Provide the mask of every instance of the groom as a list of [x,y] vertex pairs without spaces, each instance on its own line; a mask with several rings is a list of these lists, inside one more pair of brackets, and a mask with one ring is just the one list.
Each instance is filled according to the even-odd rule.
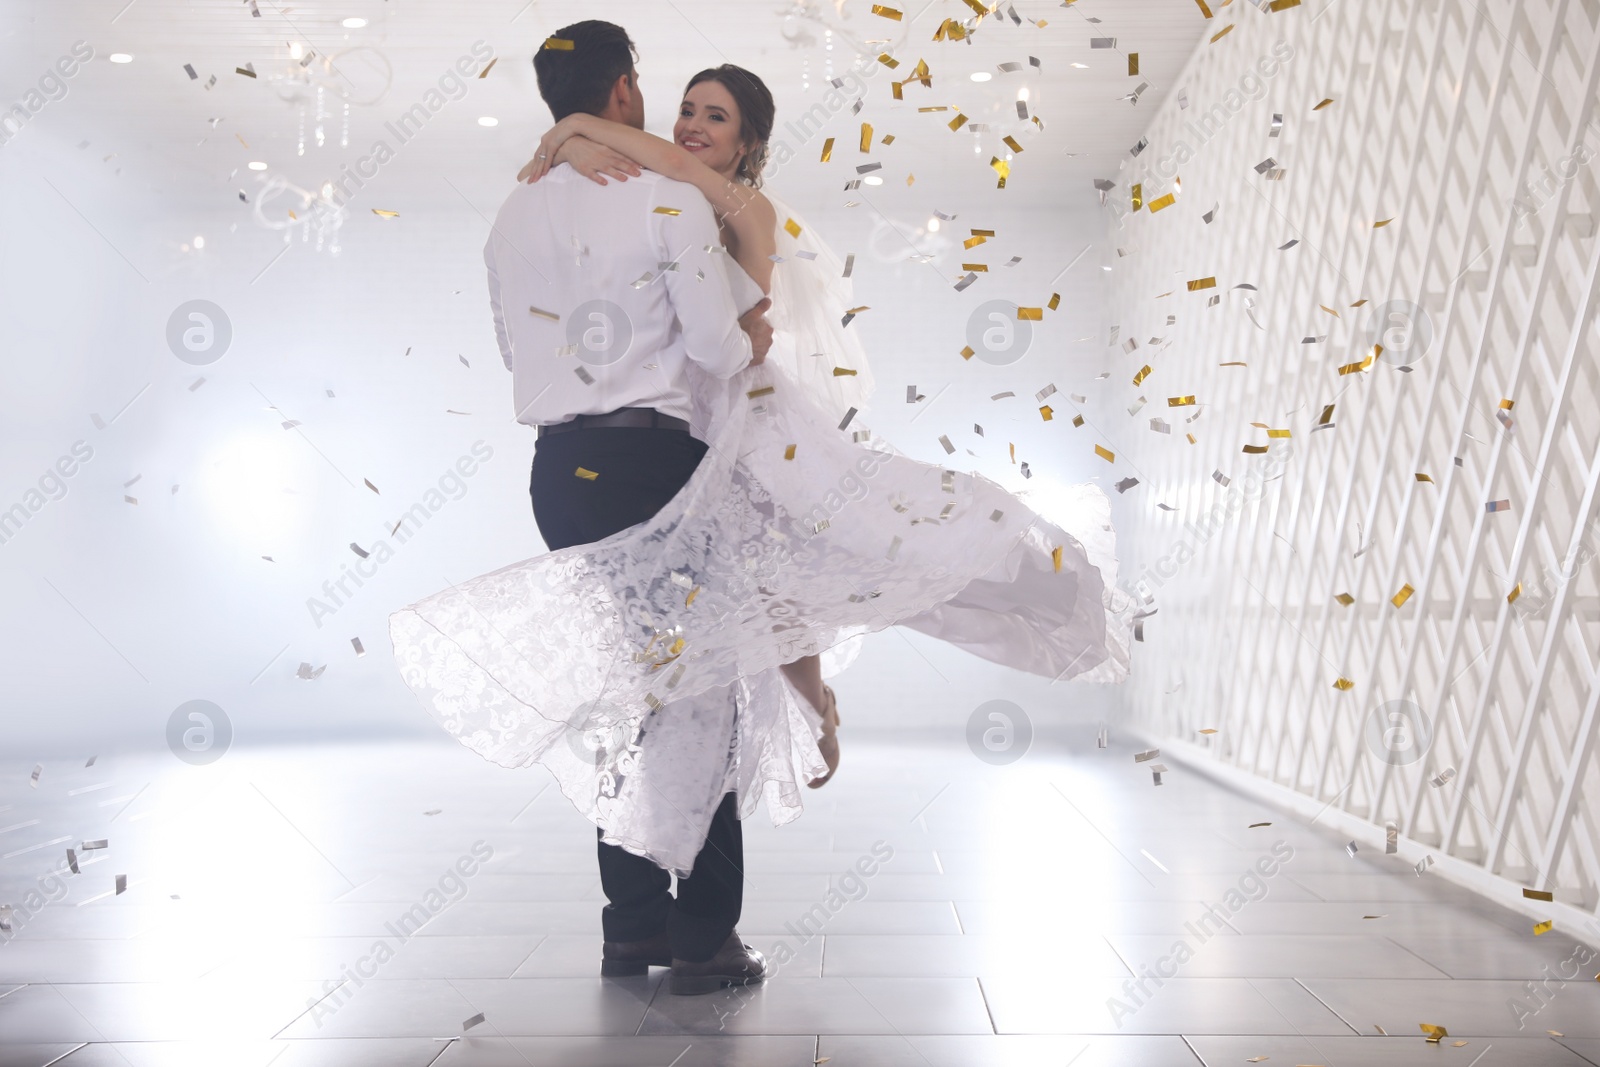
[[[597,541],[652,517],[689,479],[708,447],[689,433],[688,362],[721,379],[764,359],[771,342],[761,290],[723,254],[712,210],[695,187],[646,171],[631,180],[596,185],[563,163],[535,184],[519,184],[501,207],[484,252],[499,347],[513,378],[517,419],[538,429],[530,488],[536,524],[550,550]],[[726,749],[704,756],[716,765],[660,769],[640,807],[663,818],[690,818],[715,808],[690,876],[679,880],[674,898],[670,874],[651,861],[602,841],[597,847],[604,893],[602,976],[643,975],[649,966],[670,966],[672,993],[700,993],[764,978],[764,960],[736,936],[743,891],[742,835],[733,793],[722,794]],[[558,30],[533,57],[539,90],[556,121],[581,111],[643,129],[644,115],[633,44],[622,27],[587,20]],[[643,763],[686,715],[712,715],[732,733],[734,708],[725,689],[712,706],[671,703],[651,715],[641,740]]]

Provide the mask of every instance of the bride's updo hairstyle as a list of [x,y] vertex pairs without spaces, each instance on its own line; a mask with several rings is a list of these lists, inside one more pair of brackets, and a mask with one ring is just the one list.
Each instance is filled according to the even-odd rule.
[[730,64],[723,65],[698,72],[685,87],[685,94],[696,85],[706,81],[716,81],[726,89],[738,106],[741,118],[740,138],[749,147],[741,160],[737,175],[740,180],[754,188],[761,186],[761,172],[768,158],[768,145],[775,119],[775,105],[771,93],[760,78],[746,69]]

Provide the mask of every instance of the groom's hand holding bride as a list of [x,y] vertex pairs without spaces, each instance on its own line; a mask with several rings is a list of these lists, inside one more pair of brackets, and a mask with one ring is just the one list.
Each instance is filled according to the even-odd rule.
[[765,297],[739,319],[739,325],[750,337],[753,354],[748,366],[755,366],[763,363],[772,343],[773,329],[764,317],[765,313],[771,306],[771,299]]

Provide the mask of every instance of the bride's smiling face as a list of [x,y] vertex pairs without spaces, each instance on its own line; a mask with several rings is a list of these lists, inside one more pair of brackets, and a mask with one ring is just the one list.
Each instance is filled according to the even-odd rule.
[[677,144],[693,153],[706,165],[727,176],[735,174],[747,148],[740,136],[742,117],[732,96],[722,84],[715,80],[705,80],[691,87],[684,96],[674,131],[674,139]]

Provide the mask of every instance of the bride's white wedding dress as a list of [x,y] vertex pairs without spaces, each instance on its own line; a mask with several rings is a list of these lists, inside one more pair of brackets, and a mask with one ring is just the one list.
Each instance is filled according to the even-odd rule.
[[872,384],[865,360],[843,316],[852,303],[840,261],[804,226],[798,239],[780,227],[770,315],[776,338],[765,363],[722,380],[698,373],[692,361],[696,435],[710,447],[689,481],[654,518],[598,542],[548,553],[463,582],[391,615],[391,638],[403,678],[443,727],[484,758],[509,768],[543,763],[578,809],[606,831],[604,839],[681,874],[689,872],[721,795],[735,790],[742,818],[765,796],[774,823],[798,817],[807,780],[824,774],[818,714],[786,683],[777,667],[810,653],[837,657],[859,635],[898,624],[925,632],[996,662],[1050,678],[1118,681],[1127,673],[1129,631],[1114,613],[1115,562],[1108,501],[1094,486],[1055,487],[1047,505],[1036,490],[1025,501],[983,477],[911,460],[861,428],[850,409],[863,407]]

